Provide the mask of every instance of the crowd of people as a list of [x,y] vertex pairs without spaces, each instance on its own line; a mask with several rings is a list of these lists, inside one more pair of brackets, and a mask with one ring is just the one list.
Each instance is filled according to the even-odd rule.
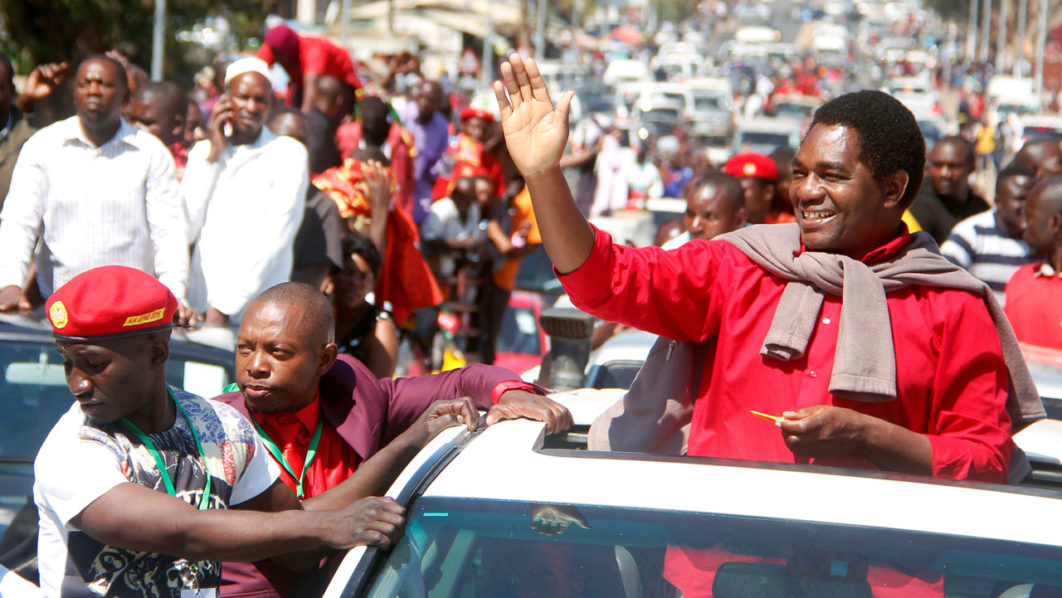
[[[329,551],[361,544],[386,548],[402,533],[402,507],[381,496],[412,456],[444,427],[515,418],[541,419],[549,434],[569,427],[572,416],[540,387],[494,365],[494,347],[521,259],[542,243],[575,306],[607,322],[659,334],[668,358],[647,360],[640,384],[596,422],[590,436],[621,450],[666,450],[700,456],[844,466],[1003,483],[1022,479],[1029,467],[1011,435],[1045,414],[1021,352],[1062,346],[1058,277],[1062,269],[1062,148],[1056,140],[1030,142],[999,168],[992,206],[970,184],[978,151],[966,136],[943,137],[928,149],[912,113],[886,93],[868,90],[840,95],[815,110],[798,149],[736,153],[716,169],[705,160],[657,165],[642,146],[618,193],[609,122],[569,139],[570,92],[552,100],[534,62],[515,54],[503,62],[489,102],[452,93],[405,61],[377,81],[361,81],[346,50],[279,24],[268,32],[258,53],[216,66],[191,96],[172,82],[148,82],[141,69],[115,53],[36,68],[16,95],[11,63],[0,57],[0,195],[0,312],[42,310],[53,330],[75,402],[53,429],[37,456],[33,508],[39,515],[39,580],[45,595],[299,596]],[[211,401],[166,385],[168,343],[173,326],[230,329],[234,337],[236,385]],[[629,248],[589,223],[588,216],[638,208],[669,186],[686,200],[686,214],[660,227],[657,247]],[[686,596],[710,595],[712,569],[702,549],[677,548],[665,555],[664,576]],[[437,330],[447,315],[456,318],[460,349],[473,365],[438,373]],[[411,344],[417,376],[396,377],[400,341]],[[647,381],[686,366],[667,398]],[[272,88],[273,64],[291,79],[284,96]],[[748,414],[749,408],[779,417],[775,428]]]

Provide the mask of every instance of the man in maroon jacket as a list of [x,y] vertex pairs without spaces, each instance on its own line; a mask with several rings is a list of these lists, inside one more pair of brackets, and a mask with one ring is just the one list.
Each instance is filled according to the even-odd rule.
[[[462,423],[473,429],[478,418],[475,408],[488,410],[486,424],[521,416],[547,422],[547,434],[565,429],[572,423],[568,410],[542,395],[541,388],[521,382],[516,374],[503,368],[476,365],[436,375],[401,379],[377,379],[362,363],[348,356],[337,356],[332,307],[316,289],[300,283],[286,283],[267,290],[249,304],[237,337],[236,376],[240,390],[217,397],[251,419],[264,445],[282,469],[281,478],[300,497],[342,505],[362,497],[383,494],[409,460],[442,429]],[[221,591],[222,596],[304,596],[307,580],[263,563],[224,563]]]

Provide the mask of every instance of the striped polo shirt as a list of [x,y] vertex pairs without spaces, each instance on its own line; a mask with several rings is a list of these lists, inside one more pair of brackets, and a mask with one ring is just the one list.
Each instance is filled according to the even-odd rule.
[[941,246],[941,252],[946,258],[968,270],[973,276],[985,282],[993,291],[999,301],[1003,303],[1005,285],[1010,278],[1022,265],[1036,261],[1032,256],[1028,246],[1020,236],[1013,236],[1004,227],[998,216],[998,209],[992,209],[967,218],[955,225],[948,238]]

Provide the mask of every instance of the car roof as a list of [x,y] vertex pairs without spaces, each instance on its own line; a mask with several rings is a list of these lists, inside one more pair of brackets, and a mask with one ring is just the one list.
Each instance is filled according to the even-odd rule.
[[[423,496],[607,506],[794,520],[964,536],[1062,547],[1062,539],[1055,526],[1043,524],[1056,518],[1062,493],[868,472],[684,457],[658,458],[632,454],[543,449],[544,424],[521,420],[494,425],[463,441],[460,451],[423,490]],[[918,509],[905,509],[903,518],[886,505],[918,505]],[[451,442],[465,432],[451,432]]]

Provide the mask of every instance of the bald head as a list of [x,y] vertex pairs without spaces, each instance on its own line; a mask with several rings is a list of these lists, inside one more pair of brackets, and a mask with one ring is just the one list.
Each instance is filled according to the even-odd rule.
[[316,79],[314,87],[315,92],[313,101],[316,108],[325,115],[331,117],[335,117],[342,106],[343,94],[343,84],[338,78],[328,75],[319,75]]
[[327,298],[315,287],[300,282],[290,282],[277,285],[258,295],[247,308],[247,313],[264,306],[278,307],[292,315],[301,312],[301,317],[292,319],[292,324],[298,325],[300,335],[306,335],[306,340],[312,345],[325,345],[334,341],[334,312]]
[[1062,267],[1062,175],[1055,175],[1043,180],[1033,188],[1028,197],[1026,215],[1026,227],[1023,235],[1034,254],[1045,256],[1056,269]]
[[1058,140],[1048,139],[1027,142],[1015,156],[1014,162],[1028,168],[1035,170],[1039,178],[1045,178],[1050,176],[1062,174],[1062,148]]
[[183,140],[187,115],[187,98],[177,84],[167,81],[147,83],[135,93],[129,105],[126,116],[133,124],[157,137],[167,145]]

